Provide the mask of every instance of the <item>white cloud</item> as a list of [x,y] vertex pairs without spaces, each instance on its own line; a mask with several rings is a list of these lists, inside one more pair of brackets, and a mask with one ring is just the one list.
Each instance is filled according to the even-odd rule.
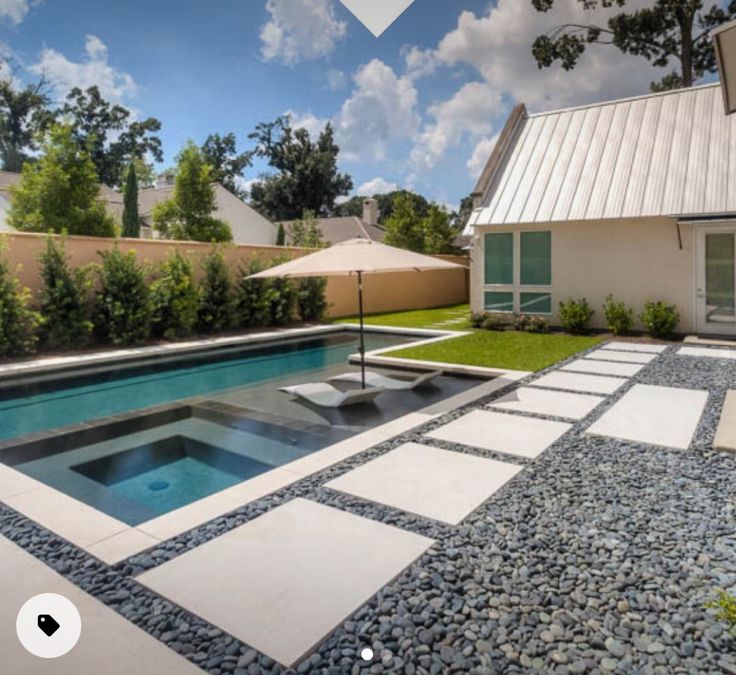
[[408,47],[406,46],[402,48],[407,77],[414,79],[432,74],[436,69],[438,64],[433,50],[429,49],[425,50],[415,46]]
[[483,137],[477,144],[471,157],[467,162],[467,168],[472,179],[477,180],[485,167],[492,152],[498,140],[498,133],[494,137]]
[[354,89],[336,117],[336,135],[345,159],[355,160],[366,155],[376,160],[385,159],[390,142],[412,139],[417,133],[421,120],[416,110],[417,92],[409,78],[397,76],[393,69],[377,58],[368,63],[360,67],[354,76]]
[[328,71],[327,76],[328,86],[331,91],[338,91],[344,88],[348,84],[348,79],[345,73],[340,70],[333,69]]
[[355,195],[366,196],[371,196],[390,193],[399,189],[398,185],[381,177],[376,177],[359,186],[355,191]]
[[484,83],[472,82],[465,85],[450,99],[430,106],[427,113],[434,118],[434,122],[425,125],[410,156],[414,165],[428,169],[434,167],[450,148],[457,146],[464,137],[478,138],[488,135],[491,130],[491,121],[500,104],[500,96],[498,92]]
[[292,110],[288,110],[283,114],[291,118],[291,125],[293,129],[298,129],[303,128],[308,131],[312,139],[316,139],[323,130],[329,119],[319,118],[310,112],[302,113],[298,113]]
[[277,61],[291,66],[301,61],[317,59],[329,55],[347,32],[347,23],[337,20],[331,0],[268,0],[265,7],[271,18],[261,29],[260,36],[262,44],[261,51],[262,58],[266,61]]
[[21,23],[30,9],[31,4],[30,0],[0,0],[0,18],[7,19],[12,23],[16,25]]
[[58,95],[63,96],[73,87],[85,89],[94,85],[98,86],[103,97],[116,102],[123,102],[126,98],[135,94],[137,89],[135,82],[131,76],[109,64],[107,46],[96,36],[87,34],[85,42],[85,59],[81,62],[73,62],[55,49],[43,49],[39,62],[29,67],[29,71],[38,75],[45,75],[54,87]]

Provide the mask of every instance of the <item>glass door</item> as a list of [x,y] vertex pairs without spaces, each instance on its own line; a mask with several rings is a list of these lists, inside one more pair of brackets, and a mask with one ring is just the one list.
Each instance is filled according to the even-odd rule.
[[700,230],[699,235],[699,265],[697,297],[698,305],[698,332],[703,333],[736,333],[736,230],[716,229]]

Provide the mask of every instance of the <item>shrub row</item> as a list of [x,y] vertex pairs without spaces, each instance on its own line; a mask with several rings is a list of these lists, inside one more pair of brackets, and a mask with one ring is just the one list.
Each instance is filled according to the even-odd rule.
[[235,329],[285,325],[294,320],[295,312],[302,321],[316,321],[323,317],[327,309],[325,296],[326,280],[317,277],[292,282],[279,278],[266,280],[246,278],[267,266],[255,258],[239,268],[236,279],[232,278],[221,251],[216,247],[202,261],[202,280],[196,283],[192,263],[176,250],[157,270],[139,262],[134,252],[123,253],[117,247],[100,253],[101,263],[72,270],[63,246],[48,237],[46,250],[39,259],[43,283],[37,309],[33,305],[28,289],[23,288],[0,256],[0,357],[19,356],[33,352],[38,344],[49,349],[85,346],[94,340],[115,345],[136,345],[150,338],[179,339],[198,333],[215,333]]
[[535,333],[545,333],[549,332],[549,322],[545,318],[538,316],[483,312],[471,315],[471,325],[476,328],[495,331],[504,331],[510,329],[526,332]]

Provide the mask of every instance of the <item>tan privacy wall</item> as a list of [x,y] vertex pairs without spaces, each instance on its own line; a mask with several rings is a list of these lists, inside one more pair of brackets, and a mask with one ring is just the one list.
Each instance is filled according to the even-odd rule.
[[[425,308],[464,303],[468,301],[469,286],[467,269],[440,271],[368,275],[364,284],[366,312],[373,313]],[[100,262],[99,252],[113,248],[116,243],[122,251],[134,250],[140,260],[155,266],[165,260],[175,248],[194,261],[195,272],[202,270],[199,261],[211,251],[211,245],[204,243],[130,239],[109,239],[73,236],[65,238],[65,247],[72,266],[77,267]],[[30,289],[36,298],[41,285],[38,258],[45,247],[46,234],[12,233],[0,236],[5,245],[4,255],[10,263],[11,271],[16,272],[22,284]],[[232,273],[255,257],[265,260],[276,260],[308,254],[311,250],[289,247],[230,245],[222,249]],[[357,314],[357,287],[355,277],[335,277],[328,281],[327,296],[330,317],[339,317]],[[467,258],[459,256],[437,256],[467,267]]]
[[647,219],[582,221],[522,226],[484,226],[476,228],[477,239],[471,252],[471,305],[474,311],[483,311],[484,290],[492,290],[484,285],[484,233],[489,232],[514,232],[548,230],[552,232],[552,288],[553,326],[559,323],[556,313],[560,301],[585,297],[594,310],[593,327],[605,328],[603,304],[608,294],[634,308],[637,316],[647,300],[662,300],[676,305],[681,317],[678,333],[694,331],[694,238],[692,225],[680,224],[682,250],[679,244],[676,220],[668,218]]

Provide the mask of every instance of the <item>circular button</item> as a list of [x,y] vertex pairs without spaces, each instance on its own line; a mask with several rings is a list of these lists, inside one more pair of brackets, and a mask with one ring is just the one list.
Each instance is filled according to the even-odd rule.
[[75,605],[65,597],[54,593],[42,593],[31,598],[21,607],[16,620],[16,632],[21,643],[26,650],[38,657],[51,659],[62,656],[73,649],[81,635],[81,617]]

